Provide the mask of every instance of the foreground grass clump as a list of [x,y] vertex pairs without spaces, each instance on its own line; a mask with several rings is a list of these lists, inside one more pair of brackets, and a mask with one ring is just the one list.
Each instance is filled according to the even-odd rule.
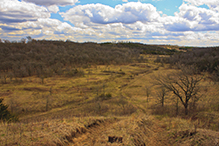
[[144,115],[133,115],[129,117],[110,117],[106,118],[102,117],[95,117],[75,118],[61,119],[47,120],[39,122],[21,123],[9,123],[11,124],[2,123],[0,128],[1,134],[1,145],[82,145],[86,143],[90,145],[94,144],[97,145],[102,145],[109,144],[108,138],[111,136],[114,137],[122,137],[120,142],[116,141],[112,142],[117,145],[123,144],[124,145],[140,145],[148,143],[157,145],[162,144],[158,141],[163,139],[158,135],[158,131],[163,131],[158,128],[155,122],[153,117]]
[[214,131],[201,128],[198,128],[199,123],[197,122],[199,121],[194,121],[190,119],[184,119],[177,117],[179,118],[173,118],[158,116],[159,121],[160,125],[165,132],[164,132],[168,142],[168,145],[180,145],[185,146],[183,145],[190,146],[198,145],[209,146],[214,146],[219,144],[218,142],[219,138],[219,136],[218,138],[219,132]]
[[47,120],[39,122],[30,122],[22,123],[24,122],[14,123],[1,123],[0,129],[1,133],[1,145],[66,145],[71,142],[72,142],[72,138],[73,138],[78,134],[84,133],[87,132],[87,128],[91,127],[93,125],[100,123],[105,122],[108,120],[114,120],[113,118],[95,117],[77,118],[71,117],[73,118],[63,119],[59,119]]
[[218,139],[219,132],[198,128],[196,127],[197,123],[192,121],[190,118],[189,120],[178,118],[173,118],[158,116],[153,116],[140,113],[137,113],[130,116],[110,117],[88,117],[80,118],[72,117],[68,118],[47,120],[39,122],[13,123],[0,123],[1,141],[1,145],[38,145],[58,145],[62,146],[69,145],[111,145],[109,144],[118,145],[128,145],[132,146],[151,145],[161,146],[164,145],[187,145],[191,146],[196,145],[206,145],[213,146],[218,144],[219,137]]

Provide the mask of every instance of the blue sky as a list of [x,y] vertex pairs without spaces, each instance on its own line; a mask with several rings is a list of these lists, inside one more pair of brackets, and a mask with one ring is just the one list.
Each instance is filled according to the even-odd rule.
[[35,39],[64,40],[71,39],[69,40],[82,42],[89,41],[99,42],[110,41],[129,41],[153,44],[165,44],[195,46],[219,46],[219,0],[213,0],[208,1],[204,0],[123,0],[41,0],[0,0],[0,36],[1,40],[19,40],[28,36],[30,36]]

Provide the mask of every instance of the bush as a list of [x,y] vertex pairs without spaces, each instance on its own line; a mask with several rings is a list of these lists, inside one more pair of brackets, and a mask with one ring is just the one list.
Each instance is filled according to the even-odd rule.
[[5,105],[2,103],[3,99],[0,99],[0,120],[7,121],[18,121],[18,119],[15,115],[11,114],[8,110],[7,111],[8,105]]
[[66,72],[65,75],[65,76],[69,77],[80,76],[84,76],[84,71],[83,70],[73,69],[71,70]]
[[108,100],[112,98],[112,95],[109,93],[105,94],[104,93],[100,95],[101,96],[96,97],[96,100],[98,101],[101,100],[99,101]]

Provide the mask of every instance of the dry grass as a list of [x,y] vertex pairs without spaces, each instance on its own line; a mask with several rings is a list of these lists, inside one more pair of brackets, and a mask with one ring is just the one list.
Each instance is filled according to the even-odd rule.
[[[210,84],[208,79],[204,80],[201,84],[203,90],[201,91],[202,97],[198,102],[196,109],[190,109],[190,116],[184,116],[183,112],[183,106],[179,102],[179,117],[175,118],[176,114],[175,109],[176,99],[170,92],[165,100],[164,108],[160,106],[157,101],[157,97],[158,87],[154,85],[153,75],[166,74],[176,71],[175,69],[169,69],[167,65],[157,64],[153,62],[157,57],[148,55],[144,56],[149,60],[145,63],[135,63],[127,65],[116,66],[112,65],[92,67],[88,69],[84,68],[79,69],[84,71],[86,75],[79,77],[60,77],[60,76],[45,78],[43,85],[40,78],[34,77],[23,78],[21,83],[7,80],[7,84],[0,84],[0,96],[4,98],[4,102],[9,105],[9,110],[20,116],[20,123],[16,123],[6,124],[2,123],[0,127],[1,145],[65,145],[69,144],[81,145],[85,143],[94,143],[96,145],[178,145],[181,143],[185,145],[204,145],[211,142],[216,143],[217,139],[214,137],[219,133],[210,130],[219,131],[219,124],[218,113],[219,109],[219,84]],[[123,137],[123,143],[116,142],[112,144],[108,142],[108,136]],[[109,93],[113,97],[106,99],[99,99],[100,95]],[[98,122],[100,123],[91,128],[87,125]],[[188,131],[191,133],[195,131],[200,134],[189,135]],[[147,89],[150,91],[147,98]],[[207,131],[205,136],[204,130]]]
[[[151,145],[192,145],[218,145],[218,139],[219,132],[203,129],[197,128],[195,124],[198,124],[190,119],[173,118],[158,116],[155,117],[153,116],[140,113],[137,113],[130,116],[110,117],[92,117],[76,118],[76,117],[52,119],[38,122],[33,122],[9,123],[11,124],[2,123],[0,127],[1,135],[1,145],[64,145],[79,145],[93,145],[97,146],[102,145],[128,145],[132,146]],[[114,141],[113,143],[109,142],[109,137],[121,137],[123,141]]]
[[1,145],[66,145],[72,142],[72,138],[76,137],[77,134],[85,133],[89,127],[93,125],[111,120],[116,120],[113,118],[95,117],[77,118],[71,117],[73,118],[63,119],[59,119],[47,120],[39,122],[14,123],[2,123],[0,128],[1,134]]
[[[148,63],[143,63],[139,64],[133,64],[121,66],[101,66],[90,68],[88,73],[87,69],[83,69],[86,75],[82,77],[75,77],[71,78],[63,77],[52,77],[44,79],[44,84],[42,84],[40,79],[36,77],[23,78],[22,82],[16,83],[7,81],[9,82],[6,84],[1,84],[0,91],[4,98],[4,102],[9,105],[9,108],[12,112],[21,116],[21,119],[27,116],[33,116],[49,110],[51,115],[53,110],[55,114],[58,108],[58,111],[64,110],[68,108],[74,108],[74,113],[78,111],[81,112],[80,107],[87,103],[89,104],[92,100],[98,96],[103,93],[110,93],[114,97],[121,97],[124,93],[123,91],[126,87],[126,85],[132,85],[132,80],[137,77],[148,72],[149,69],[153,68],[153,66],[148,67]],[[48,109],[45,107],[49,107]]]

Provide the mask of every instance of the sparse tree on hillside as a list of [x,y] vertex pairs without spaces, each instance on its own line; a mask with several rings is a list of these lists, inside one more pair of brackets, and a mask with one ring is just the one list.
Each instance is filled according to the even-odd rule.
[[164,106],[165,98],[167,94],[168,90],[164,87],[162,86],[160,90],[159,91],[158,93],[157,91],[157,97],[158,103],[162,105],[163,108]]
[[26,43],[26,39],[24,38],[22,38],[21,41],[21,43],[25,44]]
[[179,72],[170,74],[163,76],[165,75],[156,76],[155,79],[158,84],[161,85],[170,91],[174,94],[175,94],[177,98],[179,98],[185,109],[185,115],[188,115],[188,108],[190,100],[191,99],[195,98],[197,99],[199,98],[198,94],[200,91],[199,84],[202,79],[203,79],[203,75],[199,75],[194,73],[194,68],[191,67],[187,68],[183,67]]
[[215,68],[215,70],[213,74],[212,75],[212,79],[215,83],[218,82],[219,82],[219,66],[218,64]]
[[31,42],[32,40],[31,36],[27,36],[26,38],[28,39],[28,42]]
[[147,98],[147,102],[149,102],[149,98],[151,91],[151,86],[145,86],[146,94]]
[[4,84],[8,83],[7,82],[7,77],[8,77],[7,73],[4,73],[3,76],[4,80]]

